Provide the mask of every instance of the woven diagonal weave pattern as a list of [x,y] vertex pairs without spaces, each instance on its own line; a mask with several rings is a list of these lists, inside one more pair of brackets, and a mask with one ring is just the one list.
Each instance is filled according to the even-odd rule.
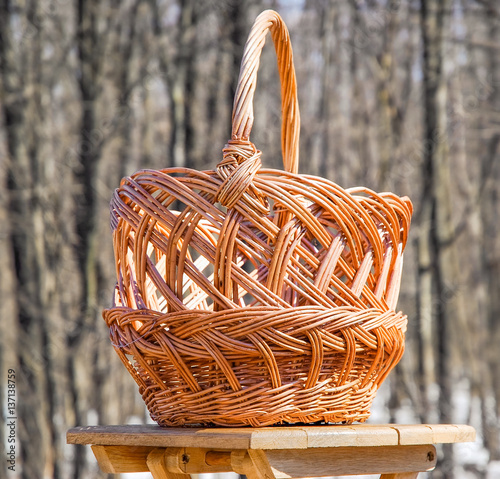
[[[402,258],[412,211],[410,200],[387,193],[377,194],[365,188],[345,190],[327,179],[297,174],[298,160],[299,114],[291,46],[286,28],[277,13],[268,10],[257,18],[246,45],[233,111],[232,135],[215,170],[203,172],[181,168],[139,172],[123,181],[112,198],[111,211],[117,278],[115,305],[103,313],[115,349],[137,383],[153,419],[162,425],[206,424],[263,426],[280,423],[349,422],[365,420],[378,387],[403,354],[406,317],[395,311],[401,276]],[[253,122],[252,104],[260,55],[268,31],[275,43],[281,82],[283,127],[282,136],[284,171],[261,168],[261,152],[248,140]]]

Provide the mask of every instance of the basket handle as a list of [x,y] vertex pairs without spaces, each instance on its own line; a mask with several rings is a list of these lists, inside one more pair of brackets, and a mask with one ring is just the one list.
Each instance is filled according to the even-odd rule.
[[298,173],[298,162],[300,119],[296,81],[292,50],[288,29],[279,14],[272,10],[266,10],[259,15],[255,21],[245,45],[237,87],[233,105],[232,126],[232,140],[248,142],[254,119],[253,112],[253,100],[257,79],[260,57],[267,33],[270,32],[275,46],[281,85],[282,125],[282,150],[284,169],[289,172]]

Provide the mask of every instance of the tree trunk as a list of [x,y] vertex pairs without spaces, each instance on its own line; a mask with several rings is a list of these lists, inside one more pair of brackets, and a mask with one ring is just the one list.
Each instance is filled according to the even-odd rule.
[[[498,216],[500,209],[500,169],[498,160],[500,149],[500,134],[497,127],[489,139],[481,164],[481,182],[477,192],[479,208],[477,222],[482,228],[477,241],[481,248],[482,258],[478,272],[483,288],[480,299],[484,307],[485,320],[480,326],[485,330],[481,337],[486,350],[489,367],[482,367],[481,371],[486,376],[481,383],[484,389],[482,394],[483,408],[483,422],[485,442],[491,454],[491,460],[500,460],[500,438],[498,417],[500,413],[500,371],[497,350],[500,339],[500,294],[500,231]],[[494,50],[489,53],[489,75],[487,87],[492,90],[487,100],[494,114],[500,112],[500,60],[498,51]],[[497,2],[491,1],[486,2],[485,14],[488,24],[488,36],[495,46],[500,43],[500,11]],[[491,118],[485,117],[486,128],[493,122]]]
[[[420,224],[428,225],[427,234],[420,236],[421,248],[428,253],[428,264],[430,268],[430,277],[420,294],[432,298],[430,319],[436,322],[436,374],[439,385],[439,420],[443,423],[452,423],[452,410],[453,380],[456,372],[452,347],[455,337],[452,322],[463,324],[459,319],[463,312],[460,307],[458,290],[460,286],[458,282],[460,277],[455,248],[455,240],[451,201],[446,104],[447,100],[446,80],[443,70],[443,37],[445,18],[445,13],[449,7],[449,1],[421,0],[421,21],[423,45],[424,128],[424,193],[420,220]],[[448,479],[452,477],[453,451],[452,447],[445,447],[445,457],[440,465],[441,477]]]
[[[6,99],[3,110],[7,132],[8,157],[7,186],[9,194],[9,223],[12,227],[10,234],[10,244],[15,270],[15,299],[18,309],[19,331],[17,344],[18,358],[18,368],[16,381],[18,398],[23,398],[17,403],[19,457],[22,461],[22,478],[33,478],[40,474],[40,469],[45,463],[49,445],[49,436],[44,417],[47,404],[45,375],[46,357],[43,339],[43,312],[40,294],[42,260],[39,249],[32,239],[38,232],[40,203],[37,197],[38,165],[37,151],[39,138],[36,130],[30,129],[29,125],[38,120],[35,96],[30,94],[38,80],[36,60],[40,51],[40,34],[39,30],[20,47],[20,59],[14,56],[14,33],[11,29],[10,19],[11,9],[9,2],[2,2],[1,17],[4,21],[0,48],[3,61],[3,86]],[[36,12],[33,5],[29,4],[20,14],[24,21],[33,24]]]

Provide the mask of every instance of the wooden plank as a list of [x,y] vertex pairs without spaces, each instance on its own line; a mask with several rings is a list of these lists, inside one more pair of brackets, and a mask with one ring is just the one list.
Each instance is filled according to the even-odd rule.
[[121,445],[136,445],[158,447],[209,447],[225,449],[248,449],[251,441],[252,429],[237,428],[233,429],[183,428],[163,428],[156,425],[129,425],[125,426],[91,426],[72,428],[67,433],[67,444]]
[[338,425],[253,428],[163,428],[154,425],[110,426],[92,426],[70,429],[67,434],[67,442],[71,444],[115,445],[127,445],[161,447],[186,447],[235,450],[260,449],[264,450],[283,449],[296,449],[326,447],[351,447],[430,444],[475,441],[475,432],[472,427],[461,425],[363,425],[346,426]]
[[340,426],[316,427],[313,426],[301,428],[307,433],[307,447],[311,448],[320,447],[332,447],[381,446],[398,445],[399,441],[398,433],[392,427],[371,425]]
[[399,437],[399,444],[403,445],[433,444],[433,433],[431,429],[426,425],[394,425],[393,428],[398,433]]
[[472,442],[475,440],[475,430],[471,426],[463,425],[394,425],[393,428],[398,432],[400,445],[435,444],[443,443]]
[[129,472],[148,472],[147,459],[148,455],[154,448],[142,446],[111,446],[93,445],[92,450],[97,460],[100,469],[105,473],[115,474]]
[[433,439],[434,443],[445,443],[468,442],[475,440],[475,431],[472,427],[468,426],[463,426],[453,425],[430,425],[429,426],[433,433]]
[[266,455],[273,472],[276,478],[282,478],[321,477],[339,475],[374,474],[382,474],[427,471],[434,468],[436,463],[436,455],[434,445],[415,445],[413,446],[345,447],[287,450],[272,450],[266,451]]
[[248,449],[264,450],[277,449],[304,449],[308,447],[308,437],[306,432],[300,427],[269,427],[267,428],[260,428],[252,430],[251,435],[250,445]]
[[474,442],[476,439],[476,433],[475,429],[471,426],[467,425],[456,425],[454,426],[458,428],[457,434],[455,438],[455,443]]

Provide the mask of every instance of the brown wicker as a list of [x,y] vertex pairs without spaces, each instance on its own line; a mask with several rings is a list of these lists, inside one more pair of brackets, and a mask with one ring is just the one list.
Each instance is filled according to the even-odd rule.
[[[407,317],[395,311],[400,282],[403,254],[412,211],[410,200],[387,193],[377,194],[365,188],[343,189],[327,179],[297,174],[298,160],[299,114],[291,46],[287,30],[278,13],[267,11],[258,16],[246,44],[233,111],[232,136],[215,171],[196,171],[180,167],[157,171],[143,170],[122,181],[111,202],[117,284],[114,307],[103,312],[115,349],[138,384],[152,418],[161,425],[205,424],[262,426],[281,423],[350,422],[366,420],[377,388],[403,354]],[[274,39],[281,81],[283,127],[282,146],[285,171],[261,169],[261,152],[248,140],[253,121],[252,104],[260,55],[268,30]]]

